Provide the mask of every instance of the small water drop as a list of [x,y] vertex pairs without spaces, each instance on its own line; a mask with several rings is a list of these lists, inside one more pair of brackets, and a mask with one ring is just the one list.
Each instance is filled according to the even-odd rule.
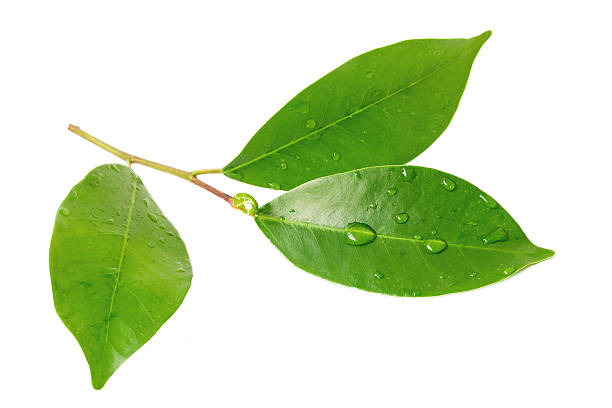
[[376,272],[373,274],[374,278],[379,280],[384,278],[384,274],[380,272]]
[[335,151],[332,155],[332,159],[335,161],[336,161],[340,159],[340,154],[336,152]]
[[476,278],[477,274],[476,272],[473,272],[468,275],[470,278]]
[[150,208],[150,200],[148,198],[144,198],[143,201],[146,208]]
[[386,193],[388,197],[392,197],[397,193],[397,189],[395,188],[389,188],[386,192]]
[[109,218],[106,220],[106,224],[112,225],[113,223],[114,225],[114,220],[113,218]]
[[368,244],[375,240],[376,236],[376,232],[369,225],[362,223],[357,222],[353,222],[348,224],[345,228],[345,243],[355,246],[359,246],[363,245]]
[[413,181],[416,176],[416,172],[414,168],[412,167],[403,167],[401,171],[402,176],[404,180],[404,181],[409,182]]
[[62,216],[66,216],[70,215],[70,210],[67,208],[65,207],[61,207],[59,208],[59,212]]
[[312,129],[316,126],[316,122],[313,118],[306,120],[306,127],[310,129]]
[[150,241],[151,240],[146,240],[145,242],[148,247],[150,248],[154,248],[155,246],[154,242]]
[[156,215],[152,213],[148,213],[147,215],[148,217],[151,221],[156,223],[157,221],[157,217]]
[[377,207],[377,203],[373,202],[368,205],[367,210],[375,210]]
[[286,170],[288,166],[287,165],[286,161],[283,158],[280,163],[280,170]]
[[499,227],[492,231],[484,237],[483,236],[482,241],[486,244],[490,244],[502,241],[506,241],[508,239],[508,235],[506,231],[503,229]]
[[116,172],[120,172],[120,169],[117,164],[110,164],[111,171],[112,170]]
[[70,195],[69,196],[70,200],[75,201],[78,199],[78,195],[77,191],[73,191],[75,190],[71,191]]
[[268,182],[267,185],[268,187],[273,189],[275,190],[279,190],[280,188],[280,184],[276,182]]
[[490,197],[484,193],[479,195],[479,197],[481,201],[485,206],[486,207],[490,209],[494,209],[498,208],[498,203]]
[[407,222],[409,217],[407,213],[399,213],[394,216],[394,218],[395,222],[399,224],[403,224]]
[[456,183],[451,179],[447,177],[444,177],[441,182],[443,187],[448,191],[452,191],[455,190],[456,186]]
[[175,271],[178,273],[185,273],[185,269],[181,268],[179,268]]
[[424,242],[425,248],[429,254],[437,254],[443,251],[447,248],[447,242],[443,240],[437,239],[429,239],[425,241]]
[[414,234],[413,239],[418,240],[423,240],[423,236],[419,235],[415,235]]
[[507,276],[515,272],[515,267],[511,266],[504,269],[503,274]]
[[289,213],[295,213],[295,209],[289,209]]

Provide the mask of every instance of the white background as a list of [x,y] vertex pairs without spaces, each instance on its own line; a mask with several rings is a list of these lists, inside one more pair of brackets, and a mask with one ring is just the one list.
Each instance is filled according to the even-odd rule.
[[[240,2],[132,1],[2,1],[0,8],[0,98],[2,254],[0,349],[0,406],[119,407],[123,406],[298,407],[476,407],[609,406],[611,352],[610,177],[610,12],[605,1],[322,1]],[[238,153],[256,130],[297,92],[343,62],[363,52],[406,39],[470,37],[489,29],[494,33],[477,58],[461,104],[449,128],[434,145],[412,163],[438,168],[469,180],[498,199],[536,244],[556,250],[556,256],[506,281],[471,292],[432,298],[399,298],[367,293],[328,282],[295,268],[265,238],[251,220],[205,192],[177,178],[141,167],[135,168],[162,209],[182,234],[194,265],[194,282],[181,308],[144,347],[123,364],[101,392],[91,389],[88,367],[76,342],[54,312],[48,272],[48,248],[55,212],[71,187],[96,165],[116,161],[114,157],[65,130],[71,122],[126,151],[186,169],[224,166]],[[264,203],[279,193],[242,184],[213,174],[204,179],[232,194],[243,190]]]

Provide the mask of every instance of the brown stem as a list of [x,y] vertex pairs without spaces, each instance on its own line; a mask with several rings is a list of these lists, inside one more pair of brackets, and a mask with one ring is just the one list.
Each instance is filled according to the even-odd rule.
[[233,207],[233,198],[229,195],[203,182],[197,178],[197,174],[201,174],[217,172],[215,168],[213,171],[200,171],[190,172],[182,170],[149,160],[124,152],[98,139],[82,130],[77,126],[71,124],[68,128],[70,131],[80,136],[103,149],[128,162],[128,164],[135,163],[143,165],[164,172],[171,174],[186,180],[204,189],[221,198],[227,202]]

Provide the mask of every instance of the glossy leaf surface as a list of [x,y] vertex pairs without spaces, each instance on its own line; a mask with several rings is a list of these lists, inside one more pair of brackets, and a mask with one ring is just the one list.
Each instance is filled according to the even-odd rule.
[[192,271],[186,248],[177,231],[161,212],[136,174],[129,167],[112,164],[101,166],[93,170],[73,188],[58,210],[50,248],[50,268],[55,307],[59,316],[78,341],[88,362],[94,388],[100,389],[117,368],[132,354],[152,337],[161,326],[179,307],[191,283]]
[[525,267],[551,257],[554,252],[533,245],[510,215],[488,195],[462,179],[433,169],[410,166],[386,166],[370,168],[324,177],[295,188],[260,208],[255,220],[267,237],[298,267],[332,281],[370,291],[402,296],[432,296],[473,289],[504,279]]
[[491,34],[487,32],[470,39],[437,39],[409,40],[368,52],[349,61],[306,88],[280,110],[260,129],[236,158],[223,169],[224,174],[241,181],[259,186],[286,190],[318,177],[375,165],[403,164],[413,159],[433,143],[448,125],[457,107],[467,81],[472,64],[480,48]]

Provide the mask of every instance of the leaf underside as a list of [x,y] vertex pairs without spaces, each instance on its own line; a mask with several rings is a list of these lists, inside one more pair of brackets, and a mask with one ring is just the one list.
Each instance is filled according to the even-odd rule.
[[[457,177],[433,169],[411,166],[384,166],[363,169],[317,179],[294,189],[262,207],[255,218],[257,224],[267,237],[297,266],[311,273],[335,282],[369,291],[401,296],[432,296],[474,289],[507,278],[527,266],[551,257],[554,252],[533,245],[510,215],[489,196],[471,184]],[[361,239],[363,244],[350,240]]]
[[328,74],[302,91],[270,119],[254,136],[239,155],[222,170],[226,176],[254,185],[286,190],[318,177],[375,165],[403,164],[411,160],[432,144],[448,125],[457,107],[467,81],[472,64],[480,48],[491,34],[486,32],[476,37],[468,39],[436,39],[410,40],[374,50],[354,58]]
[[55,307],[59,316],[78,341],[89,363],[93,387],[100,390],[117,368],[132,354],[152,337],[161,326],[176,310],[183,300],[191,283],[192,271],[186,248],[177,231],[161,212],[136,174],[129,167],[111,164],[97,167],[73,188],[58,210],[50,247],[50,268]]

